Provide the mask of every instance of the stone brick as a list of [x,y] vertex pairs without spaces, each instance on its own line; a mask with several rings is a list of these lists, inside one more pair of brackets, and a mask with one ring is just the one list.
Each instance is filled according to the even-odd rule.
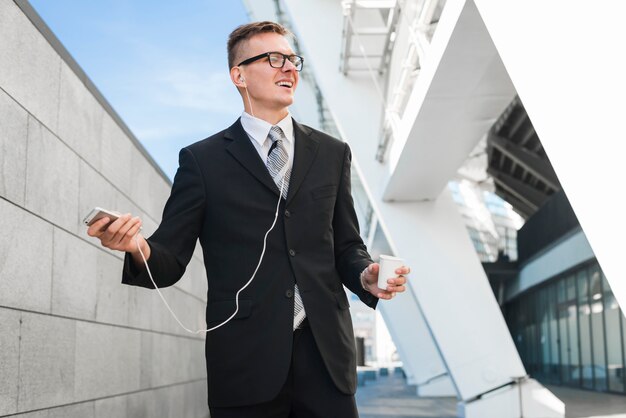
[[[57,407],[53,408],[15,415],[14,418],[94,418],[94,402],[84,402],[86,403],[75,404]],[[125,415],[108,415],[109,418],[125,417]]]
[[10,418],[49,418],[49,410],[42,410],[38,411],[32,412],[27,413],[19,414],[13,416]]
[[35,409],[40,409],[73,402],[74,395],[75,327],[76,322],[72,320],[37,314],[23,313],[22,318],[19,389],[18,397],[18,411],[29,411]]
[[171,184],[164,179],[157,171],[153,169],[151,179],[151,187],[153,200],[152,203],[151,214],[155,220],[160,223],[164,206],[171,193]]
[[[204,340],[187,338],[155,333],[152,339],[152,372],[151,381],[153,386],[161,386],[187,382],[190,380],[204,377],[202,370],[204,367]],[[201,364],[200,372],[196,368]]]
[[61,59],[46,40],[21,11],[12,1],[1,1],[0,6],[0,60],[0,73],[1,87],[32,114],[52,130],[56,130],[59,89],[59,75]]
[[2,234],[0,241],[0,305],[44,312],[50,312],[52,273],[52,248],[53,228],[50,224],[14,205],[0,198],[0,230]]
[[142,388],[174,384],[193,380],[206,378],[206,366],[204,346],[204,337],[198,338],[188,338],[156,333],[148,333],[149,336],[142,337]]
[[97,263],[99,250],[85,241],[60,229],[54,228],[54,237],[53,277],[52,294],[52,312],[59,315],[94,320],[96,316],[96,311],[98,268]]
[[177,417],[181,418],[185,416],[189,405],[185,404],[184,391],[187,385],[182,384],[171,387],[160,388],[154,392],[155,402],[157,403],[157,407],[162,411],[161,413],[163,417],[172,418]]
[[73,152],[49,131],[33,118],[29,116],[28,137],[26,195],[26,207],[30,210],[71,232],[78,233],[77,225],[78,213],[78,191],[79,159]]
[[185,372],[186,368],[185,360],[187,356],[186,350],[180,351],[179,349],[184,347],[180,340],[184,343],[189,343],[189,340],[164,334],[158,334],[154,333],[152,341],[152,360],[153,364],[151,380],[153,386],[162,386],[185,382],[187,377]]
[[128,321],[130,326],[141,328],[147,330],[151,329],[152,319],[152,298],[157,294],[153,295],[154,290],[147,289],[135,286],[127,286],[129,294],[128,317]]
[[[205,345],[205,337],[203,336],[202,338],[194,341],[194,343],[189,345],[190,354],[189,355],[189,359],[190,359],[188,368],[189,372],[189,379],[200,379],[205,381],[207,377],[206,368]],[[206,388],[205,391],[206,394]]]
[[101,159],[100,153],[103,117],[105,112],[101,105],[66,63],[62,63],[60,74],[60,90],[57,135],[93,167],[100,171]]
[[141,333],[141,346],[140,365],[140,385],[141,389],[147,389],[153,387],[152,378],[152,371],[153,367],[152,354],[152,342],[154,333],[152,332],[146,331]]
[[186,384],[184,387],[184,403],[189,406],[185,410],[184,418],[209,418],[209,412],[207,399],[208,395],[207,384],[206,378],[202,380]]
[[[124,418],[128,417],[127,412],[127,396],[118,396],[116,397],[98,400],[95,401],[95,418]],[[131,416],[130,418],[135,418]]]
[[139,389],[140,377],[140,356],[141,338],[140,331],[124,328],[86,322],[77,322],[76,329],[75,399],[79,401],[121,394]]
[[146,417],[153,418],[208,418],[209,414],[207,403],[206,382],[198,381],[200,382],[189,382],[172,386],[154,389],[132,394],[127,397],[128,403],[127,417],[138,418]]
[[71,405],[50,409],[48,412],[48,418],[94,418],[95,412],[94,402],[87,402]]
[[171,191],[171,184],[166,181],[149,161],[143,155],[139,150],[133,148],[132,153],[133,162],[132,165],[132,180],[130,198],[144,211],[159,224],[161,220],[163,209]]
[[86,233],[87,229],[83,222],[84,217],[95,207],[100,207],[109,210],[117,211],[115,206],[119,192],[103,177],[85,162],[81,160],[79,163],[79,196],[77,226],[80,236],[87,237]]
[[28,118],[26,112],[14,101],[0,89],[0,195],[23,207],[24,203],[26,168],[27,122]]
[[0,377],[0,412],[0,416],[17,413],[18,375],[19,367],[20,321],[21,317],[20,312],[12,310],[0,308]]
[[105,113],[103,117],[101,139],[101,163],[100,172],[105,177],[120,190],[126,195],[130,195],[131,189],[131,182],[135,180],[131,176],[131,150],[134,146],[124,132],[109,114]]
[[96,316],[96,321],[122,325],[128,325],[129,287],[120,283],[123,265],[122,261],[108,252],[102,251],[98,251],[97,274],[97,293]]
[[186,402],[187,398],[185,392],[188,388],[188,385],[183,384],[179,385],[147,391],[129,396],[129,403],[128,417],[139,417],[162,418],[183,418],[188,416],[194,408],[194,405]]
[[[159,219],[160,213],[155,209],[155,198],[152,194],[151,186],[152,186],[151,178],[154,174],[154,169],[147,161],[140,151],[133,147],[131,150],[131,192],[129,196],[137,206],[148,213],[151,217]],[[162,201],[160,208],[162,210],[164,203]]]
[[153,391],[144,391],[129,395],[127,401],[127,416],[134,418],[155,418],[163,415],[157,415],[158,411],[154,399]]

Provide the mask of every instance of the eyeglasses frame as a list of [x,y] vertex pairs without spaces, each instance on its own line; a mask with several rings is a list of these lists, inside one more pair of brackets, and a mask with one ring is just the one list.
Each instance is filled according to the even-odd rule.
[[[280,52],[276,51],[269,51],[271,52],[266,52],[253,57],[247,59],[239,63],[238,66],[250,64],[251,63],[266,57],[268,58],[268,64],[273,68],[283,68],[287,60],[291,61],[290,57],[296,57],[300,58],[301,62],[300,69],[296,67],[296,71],[300,72],[303,69],[304,59],[302,56],[295,54],[284,54]],[[283,61],[281,67],[274,67],[271,63],[270,54],[278,54],[283,57]],[[291,63],[295,66],[295,64]]]

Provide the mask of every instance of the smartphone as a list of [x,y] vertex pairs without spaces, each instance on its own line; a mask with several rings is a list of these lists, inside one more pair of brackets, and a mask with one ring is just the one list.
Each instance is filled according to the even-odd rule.
[[119,218],[121,214],[116,212],[107,210],[99,207],[95,207],[84,219],[83,221],[86,226],[90,226],[97,221],[107,216],[110,220],[109,224]]

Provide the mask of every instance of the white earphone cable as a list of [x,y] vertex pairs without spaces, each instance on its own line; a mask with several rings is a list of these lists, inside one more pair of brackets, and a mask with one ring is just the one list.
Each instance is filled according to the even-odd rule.
[[248,102],[250,108],[250,112],[251,116],[255,117],[253,110],[252,104],[250,98],[247,88],[248,87],[244,87],[246,94]]
[[186,331],[193,334],[198,334],[204,332],[210,332],[224,325],[234,318],[238,312],[239,308],[239,295],[252,281],[254,279],[261,264],[266,250],[267,240],[268,235],[273,229],[276,224],[286,176],[283,174],[279,196],[274,218],[272,225],[265,234],[263,242],[263,248],[257,265],[252,275],[248,281],[236,294],[235,300],[236,304],[236,308],[233,314],[223,322],[209,329],[202,329],[194,331],[189,329],[180,321],[167,302],[154,280],[146,259],[138,240],[138,232],[134,238],[138,249],[143,260],[148,274],[157,292],[170,313],[180,326]]

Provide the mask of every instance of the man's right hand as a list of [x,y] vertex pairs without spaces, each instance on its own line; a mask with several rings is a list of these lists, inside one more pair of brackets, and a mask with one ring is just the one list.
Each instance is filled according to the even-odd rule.
[[[129,213],[121,216],[109,225],[110,219],[107,217],[100,219],[89,227],[87,232],[89,236],[98,238],[103,246],[110,249],[131,253],[135,265],[139,268],[143,268],[143,262],[137,246],[139,244],[147,261],[150,256],[150,247],[147,242],[139,232],[142,224],[140,217],[132,217]],[[137,235],[137,243],[135,240],[135,235]]]

